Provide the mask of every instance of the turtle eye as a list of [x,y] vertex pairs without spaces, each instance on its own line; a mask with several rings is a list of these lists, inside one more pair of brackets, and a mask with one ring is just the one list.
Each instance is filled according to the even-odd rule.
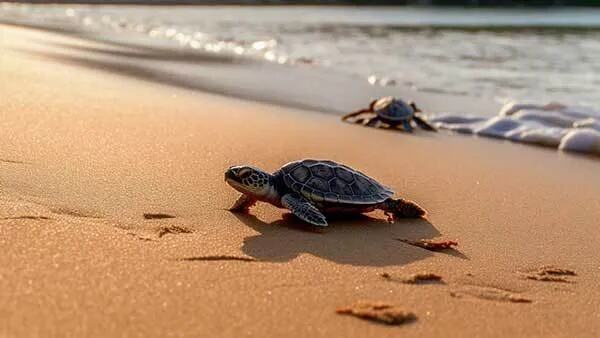
[[251,170],[246,170],[242,172],[241,172],[238,177],[241,179],[245,179],[251,176],[252,172]]

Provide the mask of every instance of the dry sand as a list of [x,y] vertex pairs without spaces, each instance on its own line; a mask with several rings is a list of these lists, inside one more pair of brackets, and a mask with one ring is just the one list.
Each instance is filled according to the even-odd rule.
[[[505,337],[509,336],[600,337],[600,179],[597,159],[490,140],[479,140],[440,133],[416,133],[411,136],[340,123],[338,117],[223,97],[134,77],[30,52],[42,49],[39,40],[94,46],[89,42],[0,25],[0,337],[200,336],[427,337]],[[379,212],[354,220],[335,220],[324,234],[311,232],[284,211],[261,203],[246,216],[226,212],[238,195],[223,182],[223,172],[230,164],[251,163],[272,171],[288,161],[307,157],[332,159],[356,167],[397,190],[399,196],[415,200],[429,211],[428,220],[402,220],[390,226]],[[415,314],[418,320],[399,326],[388,326],[336,313],[336,309],[361,301],[385,302]],[[523,274],[548,265],[576,271],[566,284],[527,279]],[[459,240],[458,250],[431,252],[396,240],[437,238]],[[379,274],[404,275],[431,272],[443,277],[444,284],[414,285],[388,281]],[[147,217],[143,214],[166,214],[174,218]]]

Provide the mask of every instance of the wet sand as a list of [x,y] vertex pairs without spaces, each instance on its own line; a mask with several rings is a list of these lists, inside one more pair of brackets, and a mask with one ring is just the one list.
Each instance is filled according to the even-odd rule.
[[[340,123],[337,116],[237,99],[157,80],[150,72],[137,77],[133,59],[111,54],[111,60],[121,60],[119,71],[58,44],[73,44],[88,48],[104,47],[97,43],[31,30],[0,26],[0,270],[0,336],[247,336],[440,337],[488,336],[594,337],[600,335],[600,231],[600,182],[597,159],[497,141],[422,132],[409,135]],[[238,195],[223,182],[223,171],[232,164],[250,163],[272,171],[291,160],[308,157],[332,159],[353,166],[394,188],[399,196],[414,200],[429,211],[427,220],[402,220],[389,225],[384,214],[376,212],[362,218],[333,220],[326,232],[315,233],[282,210],[260,203],[246,216],[226,211]],[[399,326],[390,326],[336,313],[336,309],[362,301],[391,304],[416,315],[417,319]],[[459,241],[457,249],[433,252],[398,241],[441,238]],[[526,275],[549,265],[575,272],[565,283],[532,279]],[[444,283],[420,284],[399,283],[380,277],[383,272],[397,277],[430,272],[442,277]],[[434,107],[442,102],[423,102]]]

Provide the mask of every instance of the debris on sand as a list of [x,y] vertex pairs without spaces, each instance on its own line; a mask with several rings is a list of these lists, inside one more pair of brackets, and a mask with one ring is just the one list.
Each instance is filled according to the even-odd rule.
[[458,242],[449,240],[447,241],[439,241],[422,239],[418,240],[398,239],[400,238],[396,239],[396,240],[431,251],[440,251],[453,248],[453,246],[458,246]]
[[416,273],[402,280],[403,283],[412,284],[418,284],[424,282],[438,282],[442,281],[442,277],[439,275],[432,273]]
[[389,325],[399,325],[417,320],[417,317],[414,313],[406,311],[398,307],[380,302],[359,302],[351,306],[337,309],[335,313],[351,315],[359,318],[378,322]]
[[576,272],[572,270],[554,267],[555,266],[543,266],[538,269],[534,271],[525,272],[521,274],[527,279],[545,282],[571,283],[574,283],[566,277],[571,276],[577,276]]
[[255,262],[258,260],[257,259],[250,257],[243,256],[223,255],[214,255],[210,256],[204,256],[190,257],[179,259],[182,261],[236,261]]
[[383,273],[381,273],[380,276],[385,279],[390,279],[392,278],[391,275],[385,272]]
[[151,219],[164,219],[175,218],[175,216],[167,214],[161,213],[144,213],[143,215],[144,219],[150,220]]
[[434,273],[425,272],[423,273],[416,273],[411,275],[407,277],[397,279],[393,278],[390,274],[386,273],[381,273],[380,276],[385,279],[390,280],[397,281],[408,284],[422,284],[430,282],[442,282],[442,276],[438,275]]

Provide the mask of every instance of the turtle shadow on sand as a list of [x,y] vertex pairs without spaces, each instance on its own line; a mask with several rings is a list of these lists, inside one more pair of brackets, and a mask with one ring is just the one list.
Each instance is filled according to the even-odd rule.
[[325,231],[316,232],[313,227],[307,225],[290,214],[284,214],[282,219],[269,223],[265,223],[253,215],[236,213],[235,215],[239,220],[259,233],[245,238],[241,249],[247,255],[261,261],[274,262],[287,262],[301,254],[306,253],[337,263],[359,266],[383,266],[402,265],[423,259],[431,256],[435,253],[400,242],[394,238],[429,239],[440,235],[431,223],[424,219],[402,219],[393,224],[374,218],[363,215],[350,218],[333,218],[329,227]]

